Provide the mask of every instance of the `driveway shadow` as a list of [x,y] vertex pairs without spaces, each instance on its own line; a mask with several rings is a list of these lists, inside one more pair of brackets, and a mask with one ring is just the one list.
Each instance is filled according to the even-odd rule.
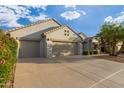
[[96,59],[90,56],[84,56],[80,55],[82,56],[68,56],[64,57],[50,58],[22,58],[18,59],[18,63],[30,63],[43,64],[51,64],[54,63],[52,64],[59,63],[69,63],[82,62],[85,60],[91,60]]

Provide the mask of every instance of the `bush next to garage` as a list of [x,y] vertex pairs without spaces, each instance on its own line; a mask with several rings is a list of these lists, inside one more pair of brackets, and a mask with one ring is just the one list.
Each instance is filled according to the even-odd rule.
[[93,54],[98,54],[98,51],[97,50],[93,50]]
[[83,51],[83,55],[91,55],[98,54],[98,51],[96,50],[91,50],[89,51]]
[[11,83],[13,78],[14,73],[13,75],[13,73],[16,61],[17,52],[18,44],[15,39],[10,37],[10,36],[4,34],[4,32],[0,30],[0,87],[12,87]]
[[89,55],[89,52],[87,51],[83,51],[83,55]]

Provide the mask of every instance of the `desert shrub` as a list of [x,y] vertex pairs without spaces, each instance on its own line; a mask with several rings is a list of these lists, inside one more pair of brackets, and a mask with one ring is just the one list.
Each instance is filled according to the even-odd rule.
[[4,61],[4,63],[0,64],[0,87],[6,87],[6,84],[12,79],[12,75],[14,67],[16,61],[17,49],[18,45],[15,39],[8,36],[0,32],[0,62]]

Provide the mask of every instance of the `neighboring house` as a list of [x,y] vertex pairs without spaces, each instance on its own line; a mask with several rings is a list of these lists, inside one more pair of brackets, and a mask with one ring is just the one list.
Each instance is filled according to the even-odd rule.
[[81,33],[78,33],[82,39],[84,41],[87,37],[83,32],[79,32]]
[[99,50],[99,42],[96,38],[95,40],[95,37],[89,37],[85,39],[84,42],[84,50],[89,50],[90,51],[95,50]]
[[82,47],[83,51],[92,51],[97,50],[99,53],[99,41],[94,37],[88,37],[82,32],[80,33],[79,34],[82,39],[82,41],[83,49]]
[[17,28],[12,30],[7,31],[7,35],[8,34],[12,37],[16,38],[19,42],[19,47],[20,45],[19,52],[19,58],[23,58],[38,57],[53,57],[60,56],[77,55],[81,55],[82,53],[82,39],[76,32],[72,30],[69,26],[65,25],[64,26],[59,23],[54,19],[49,19],[45,20],[39,21],[29,25],[22,27]]

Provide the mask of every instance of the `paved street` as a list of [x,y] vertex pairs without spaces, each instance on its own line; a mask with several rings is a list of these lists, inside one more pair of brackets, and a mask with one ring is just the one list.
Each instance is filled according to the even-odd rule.
[[106,87],[104,88],[113,87],[124,87],[124,63],[114,62],[116,61],[111,61],[103,59],[99,59],[89,56],[68,56],[70,57],[54,58],[51,59],[35,58],[19,59],[17,64],[16,69],[15,80],[14,87],[21,88],[44,88],[42,87],[49,88],[74,88],[93,87],[101,87],[99,88]]

